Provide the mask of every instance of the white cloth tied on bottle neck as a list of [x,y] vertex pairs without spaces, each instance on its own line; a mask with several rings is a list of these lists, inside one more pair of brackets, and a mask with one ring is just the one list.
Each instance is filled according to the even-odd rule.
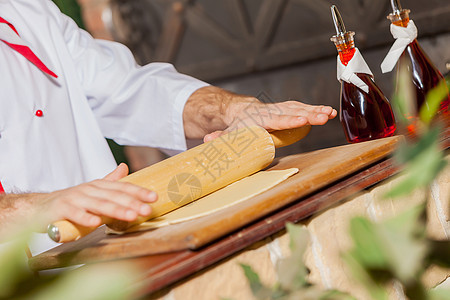
[[353,84],[362,90],[367,93],[369,92],[369,88],[366,83],[359,78],[355,73],[362,73],[367,74],[373,76],[373,75],[370,69],[361,54],[358,48],[355,48],[355,52],[352,58],[346,66],[341,62],[339,55],[338,54],[337,61],[337,78],[340,82],[344,81]]
[[404,51],[406,47],[416,39],[418,34],[417,28],[412,20],[410,19],[407,27],[398,26],[393,24],[390,25],[390,29],[395,41],[381,64],[381,69],[383,73],[386,73],[392,71],[398,60]]

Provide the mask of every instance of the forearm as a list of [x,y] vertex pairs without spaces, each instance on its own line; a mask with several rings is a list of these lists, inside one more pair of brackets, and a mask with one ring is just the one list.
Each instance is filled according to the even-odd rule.
[[54,191],[50,193],[18,194],[0,194],[0,239],[10,233],[24,228],[39,231],[44,231],[48,224],[60,220],[67,220],[86,227],[96,227],[101,225],[102,217],[107,217],[130,222],[140,216],[145,217],[151,214],[151,208],[149,204],[157,201],[157,193],[130,183],[117,181],[128,174],[128,168],[125,164],[121,164],[103,179],[96,180],[65,189]]
[[186,103],[183,113],[183,119],[185,134],[188,139],[198,139],[202,138],[207,134],[219,130],[223,130],[229,126],[233,120],[232,116],[235,115],[235,111],[238,104],[249,103],[256,100],[255,98],[247,96],[235,94],[217,87],[212,86],[208,86],[199,89],[192,94]]
[[40,215],[36,213],[37,203],[40,194],[2,194],[0,197],[0,237],[7,236],[12,233],[27,227],[31,227],[35,222],[38,223],[36,219]]

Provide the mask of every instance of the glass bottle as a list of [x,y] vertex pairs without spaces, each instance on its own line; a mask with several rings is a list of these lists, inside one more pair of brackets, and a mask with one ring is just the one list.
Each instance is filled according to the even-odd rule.
[[[402,68],[401,64],[406,64],[406,68],[411,72],[413,84],[415,88],[416,100],[416,111],[418,112],[425,102],[425,98],[428,92],[439,84],[444,79],[442,75],[434,65],[418,43],[417,39],[414,39],[414,41],[407,45],[403,53],[398,62],[398,71]],[[387,17],[395,26],[407,27],[410,20],[409,16],[410,10],[402,8],[399,0],[391,0],[391,4],[393,11]],[[439,112],[447,112],[450,101],[450,94],[448,94],[442,101],[439,108]]]
[[[379,88],[375,83],[371,75],[363,73],[355,73],[368,87],[368,94],[353,84],[342,80],[341,84],[340,103],[340,120],[344,130],[348,142],[355,143],[392,136],[396,130],[396,126],[394,117],[390,103]],[[339,59],[346,67],[353,57],[356,51],[354,40],[354,32],[350,31],[346,31],[343,21],[336,6],[332,5],[331,9],[332,15],[337,34],[330,39],[335,43],[339,55]]]

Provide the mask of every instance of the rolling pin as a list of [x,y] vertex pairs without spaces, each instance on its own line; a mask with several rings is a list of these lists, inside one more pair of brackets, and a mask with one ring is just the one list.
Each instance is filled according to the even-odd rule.
[[[236,130],[174,156],[124,177],[120,181],[132,183],[156,192],[159,200],[151,204],[152,210],[151,215],[139,218],[133,222],[129,222],[103,217],[102,222],[112,229],[118,231],[122,231],[151,219],[162,215],[224,187],[236,181],[259,171],[270,165],[275,156],[275,148],[289,145],[303,138],[309,133],[311,125],[293,129],[276,131],[269,133],[261,127],[256,126],[241,128]],[[74,224],[66,220],[60,220],[48,226],[48,235],[54,241],[63,243],[76,240],[94,231],[97,227],[86,227]]]

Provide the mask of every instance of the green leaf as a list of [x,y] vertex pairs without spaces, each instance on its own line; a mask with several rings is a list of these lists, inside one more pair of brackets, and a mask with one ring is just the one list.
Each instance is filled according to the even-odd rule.
[[384,198],[394,198],[404,196],[409,194],[417,188],[416,183],[417,180],[411,175],[410,175],[405,179],[399,183],[384,195]]
[[411,144],[406,142],[401,143],[395,153],[395,158],[398,163],[403,164],[407,163],[417,158],[417,156],[428,149],[434,147],[438,140],[440,132],[442,131],[442,127],[436,127],[431,129],[418,140],[415,144]]
[[255,272],[253,270],[251,267],[251,266],[244,264],[240,264],[249,283],[252,291],[255,295],[263,286],[260,280],[259,275]]
[[336,290],[327,290],[329,291],[324,291],[320,297],[317,299],[324,300],[357,300],[354,297],[346,293],[341,292]]
[[289,233],[291,254],[289,257],[279,260],[276,267],[277,273],[281,287],[285,290],[290,291],[298,290],[307,285],[307,282],[306,278],[308,274],[308,270],[305,265],[303,259],[309,240],[309,234],[307,230],[304,226],[287,223],[286,226],[288,234]]
[[[425,234],[424,227],[426,226],[425,222],[421,218],[424,213],[426,208],[424,204],[420,204],[415,206],[414,206],[389,219],[385,220],[382,224],[387,230],[395,232],[399,234],[418,237],[425,238]],[[417,234],[420,233],[420,235]]]
[[102,300],[131,299],[137,288],[134,281],[135,268],[129,264],[123,264],[118,266],[112,265],[95,265],[85,266],[81,268],[64,273],[49,285],[42,288],[25,298],[39,300],[57,300],[62,299],[67,300],[90,299]]
[[350,295],[333,290],[323,290],[314,285],[310,287],[301,289],[302,290],[295,291],[291,293],[283,299],[290,300],[300,300],[298,299],[305,300],[352,300],[356,299],[350,296]]
[[283,289],[280,284],[279,282],[276,282],[272,288],[272,293],[270,299],[277,299],[284,300],[286,296],[287,296],[289,292]]
[[353,240],[355,247],[353,253],[358,261],[364,266],[373,269],[373,268],[380,269],[388,267],[388,259],[385,255],[383,247],[375,224],[374,224],[367,219],[362,217],[355,217],[350,222],[350,234]]
[[353,218],[350,223],[350,233],[354,243],[354,248],[342,256],[350,267],[355,278],[363,284],[374,299],[384,299],[386,296],[383,288],[383,284],[395,278],[399,280],[406,287],[410,286],[418,282],[422,271],[423,272],[428,251],[428,244],[423,230],[424,224],[419,221],[425,209],[425,205],[419,205],[393,218],[378,224],[372,222],[366,218],[360,217]]
[[402,97],[398,94],[394,94],[394,95],[391,102],[393,110],[395,113],[395,119],[401,124],[406,127],[409,123],[409,119],[404,116],[408,116],[408,109],[403,97]]
[[305,226],[303,225],[298,225],[291,223],[287,223],[286,226],[287,231],[289,235],[290,243],[289,245],[291,252],[299,252],[304,253],[307,247],[307,245],[309,241],[309,233]]
[[342,254],[342,259],[350,269],[353,275],[353,278],[365,287],[366,291],[368,292],[372,299],[377,300],[388,300],[389,296],[386,290],[379,282],[375,281],[369,273],[364,265],[358,260],[356,255],[355,255],[354,251],[349,251]]
[[406,285],[418,279],[425,264],[425,260],[428,250],[428,244],[424,232],[425,222],[420,222],[420,218],[425,210],[425,205],[420,205],[408,210],[393,218],[382,223],[379,229],[381,240],[389,261],[389,271],[397,277],[400,281]]
[[386,198],[390,197],[393,198],[402,196],[406,196],[416,189],[428,186],[440,172],[444,169],[446,165],[446,161],[443,159],[443,155],[437,151],[430,152],[423,154],[421,154],[421,158],[408,165],[403,172],[407,175],[404,180],[395,186],[388,192],[383,196]]
[[417,188],[428,186],[444,168],[447,162],[445,161],[443,152],[439,149],[436,132],[437,129],[429,131],[426,135],[421,138],[425,141],[421,141],[417,144],[417,148],[408,153],[403,154],[411,158],[408,162],[402,173],[405,174],[404,180],[392,188],[388,193],[383,196],[388,197],[397,197],[407,195]]
[[259,276],[251,267],[251,266],[244,264],[240,264],[248,281],[250,285],[251,290],[254,296],[259,299],[265,299],[271,296],[271,290],[262,284],[260,280]]
[[425,101],[420,110],[419,117],[424,123],[428,125],[431,121],[440,107],[441,101],[449,96],[449,91],[445,80],[442,80],[437,86],[428,92],[426,96]]
[[[396,84],[397,89],[396,92],[392,98],[392,105],[395,112],[396,119],[401,122],[404,126],[408,126],[410,121],[409,116],[416,116],[416,96],[412,82],[411,74],[408,68],[408,64],[405,60],[398,64],[400,65],[399,73]],[[400,59],[404,60],[403,58]]]
[[18,287],[17,285],[21,282],[30,278],[31,278],[31,274],[28,268],[25,251],[31,232],[25,231],[21,233],[18,233],[16,239],[2,244],[0,250],[0,298],[7,298],[13,295]]
[[436,288],[429,291],[428,292],[429,300],[450,300],[450,289],[438,288]]

